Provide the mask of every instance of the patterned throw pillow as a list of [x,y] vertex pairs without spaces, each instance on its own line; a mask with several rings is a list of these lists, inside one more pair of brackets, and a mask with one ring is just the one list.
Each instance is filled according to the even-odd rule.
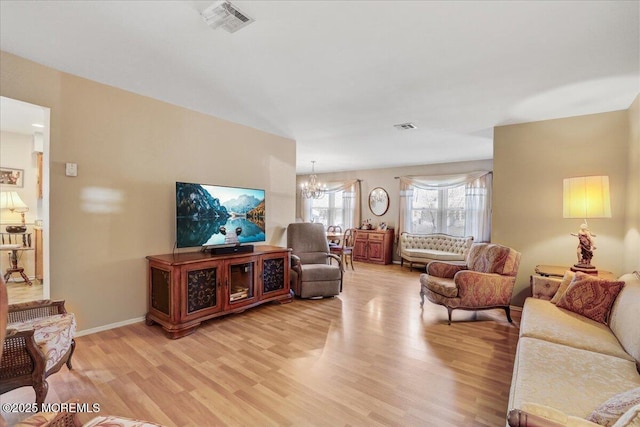
[[640,403],[625,412],[616,422],[613,427],[636,427],[640,426]]
[[571,271],[572,270],[567,270],[564,275],[561,283],[558,289],[555,294],[551,300],[551,303],[556,304],[564,294],[569,285],[575,276],[575,272]]
[[565,293],[561,296],[556,305],[601,323],[606,324],[610,310],[617,296],[623,287],[625,282],[617,281],[609,281],[577,271],[573,280],[572,280]]
[[636,405],[640,404],[640,388],[636,388],[619,394],[612,397],[606,401],[590,414],[587,418],[587,420],[604,426],[613,426],[620,417]]

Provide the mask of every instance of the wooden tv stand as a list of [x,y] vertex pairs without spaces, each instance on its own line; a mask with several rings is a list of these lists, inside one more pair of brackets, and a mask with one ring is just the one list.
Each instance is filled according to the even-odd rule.
[[149,310],[146,316],[146,325],[160,324],[169,338],[176,339],[193,333],[202,321],[227,314],[241,312],[249,308],[268,302],[275,301],[287,303],[292,301],[289,279],[290,265],[290,249],[275,246],[259,245],[250,253],[216,255],[200,252],[194,252],[148,256],[148,302]]

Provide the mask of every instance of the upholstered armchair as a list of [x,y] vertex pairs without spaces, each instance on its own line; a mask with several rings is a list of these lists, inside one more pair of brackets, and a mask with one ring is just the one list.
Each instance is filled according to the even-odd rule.
[[[326,233],[322,224],[318,223],[291,223],[287,229],[287,246],[292,249],[291,262],[291,287],[296,295],[302,298],[324,297],[338,295],[342,289],[343,272],[341,258],[330,252]],[[336,260],[336,264],[331,262]]]
[[421,291],[421,308],[425,297],[433,303],[445,306],[448,311],[448,323],[451,324],[451,314],[454,309],[473,310],[481,310],[499,308],[504,309],[509,322],[512,322],[509,308],[520,261],[521,254],[511,248],[497,244],[483,243],[476,243],[471,246],[465,265],[459,265],[438,261],[432,261],[427,265],[426,272],[420,275]]
[[31,386],[35,389],[36,402],[39,406],[44,402],[48,389],[47,377],[56,372],[65,364],[71,369],[71,359],[75,346],[74,336],[76,329],[76,323],[74,315],[66,312],[63,301],[42,300],[9,305],[7,331],[3,346],[2,357],[0,361],[0,394],[24,386]]

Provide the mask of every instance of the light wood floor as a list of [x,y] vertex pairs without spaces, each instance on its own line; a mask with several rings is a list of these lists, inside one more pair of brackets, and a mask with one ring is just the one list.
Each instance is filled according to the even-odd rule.
[[43,297],[43,289],[42,282],[32,277],[32,285],[30,286],[21,281],[18,282],[10,281],[6,284],[9,302],[11,304],[42,299]]
[[[339,297],[320,300],[298,300],[286,305],[270,304],[206,322],[193,335],[177,340],[168,340],[158,326],[149,327],[141,323],[78,338],[71,372],[64,367],[50,378],[47,402],[59,402],[75,397],[86,403],[99,403],[103,415],[111,414],[153,421],[169,426],[504,426],[520,315],[514,312],[514,324],[508,324],[503,310],[477,312],[454,311],[454,324],[447,326],[445,308],[426,302],[423,311],[419,306],[419,273],[397,265],[385,266],[355,263],[356,272],[346,272],[343,292]],[[2,395],[2,402],[30,402],[35,398],[32,389],[25,387]],[[3,414],[10,424],[18,419],[15,414]],[[81,414],[79,418],[84,423],[96,414]]]

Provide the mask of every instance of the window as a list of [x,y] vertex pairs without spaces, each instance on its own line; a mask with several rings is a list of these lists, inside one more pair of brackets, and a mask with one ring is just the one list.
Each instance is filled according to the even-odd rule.
[[414,187],[411,205],[411,232],[423,234],[438,233],[443,233],[455,236],[464,236],[465,232],[465,184],[447,189],[422,189]]
[[399,232],[405,232],[426,234],[433,233],[443,233],[456,236],[472,236],[476,242],[489,242],[491,238],[491,212],[492,172],[484,171],[476,171],[464,174],[433,176],[410,176],[400,177]]
[[319,199],[309,199],[301,195],[297,196],[299,219],[305,222],[315,222],[320,223],[326,226],[331,225],[339,225],[343,231],[360,223],[360,180],[330,182],[326,183],[327,189],[323,198]]
[[344,231],[351,222],[344,218],[344,191],[338,191],[334,192],[328,193],[325,196],[319,199],[311,199],[311,222],[322,223],[326,227],[330,225],[340,225]]

